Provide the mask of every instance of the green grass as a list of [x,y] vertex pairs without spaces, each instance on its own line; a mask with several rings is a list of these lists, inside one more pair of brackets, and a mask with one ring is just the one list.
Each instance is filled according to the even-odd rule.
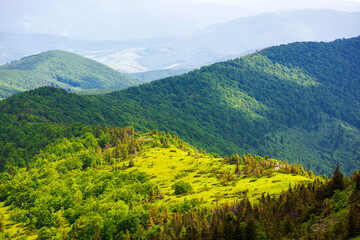
[[[228,172],[234,173],[235,169],[235,165],[224,164],[222,158],[214,158],[206,154],[196,153],[193,151],[184,151],[174,147],[169,148],[155,148],[151,149],[143,155],[135,158],[135,166],[127,169],[127,171],[131,171],[135,169],[145,172],[150,175],[152,182],[158,184],[160,191],[164,194],[164,198],[159,201],[159,204],[176,202],[196,198],[203,201],[204,204],[209,205],[219,202],[222,203],[242,198],[246,195],[253,202],[263,194],[277,194],[288,189],[289,185],[293,185],[300,182],[308,182],[312,180],[302,176],[275,172],[269,176],[258,177],[250,177],[240,176],[235,178],[234,181],[229,181],[224,185],[222,181],[222,174]],[[171,185],[179,181],[184,181],[190,183],[194,190],[189,193],[182,195],[175,195]]]

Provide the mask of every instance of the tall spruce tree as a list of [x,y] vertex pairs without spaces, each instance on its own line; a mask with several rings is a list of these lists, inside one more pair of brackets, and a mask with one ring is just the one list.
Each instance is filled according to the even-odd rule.
[[335,169],[330,183],[331,189],[332,192],[336,190],[340,190],[341,191],[345,189],[343,176],[344,175],[340,172],[338,164],[336,168],[337,169]]

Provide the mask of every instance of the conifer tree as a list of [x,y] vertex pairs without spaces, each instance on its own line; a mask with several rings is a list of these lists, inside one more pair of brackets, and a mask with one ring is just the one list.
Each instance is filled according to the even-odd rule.
[[240,168],[239,157],[236,162],[235,174],[239,175],[240,173]]
[[331,184],[331,190],[334,191],[338,189],[341,191],[345,189],[344,184],[343,174],[340,172],[338,164],[336,168],[334,171],[333,176],[332,175],[330,186]]
[[9,165],[8,170],[9,175],[13,176],[14,174],[13,169],[11,165]]
[[26,170],[28,173],[31,169],[31,167],[29,163],[28,162]]
[[354,178],[354,180],[356,184],[355,189],[360,192],[360,171],[358,172],[355,171]]
[[96,133],[95,137],[97,138],[101,138],[100,137],[103,133],[102,127],[101,127],[99,123],[96,127]]
[[256,240],[257,238],[257,236],[255,224],[254,220],[251,218],[249,218],[248,220],[247,218],[245,230],[246,235],[246,239],[249,240]]
[[356,172],[354,174],[354,180],[356,184],[355,189],[352,191],[349,202],[350,202],[350,208],[348,220],[348,237],[351,238],[360,235],[360,174]]

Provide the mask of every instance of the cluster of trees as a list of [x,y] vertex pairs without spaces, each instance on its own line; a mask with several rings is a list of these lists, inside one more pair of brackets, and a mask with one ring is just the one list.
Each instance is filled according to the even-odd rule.
[[234,174],[238,176],[253,176],[258,177],[271,175],[273,172],[277,170],[281,172],[294,174],[304,176],[308,178],[315,178],[315,176],[311,170],[304,169],[303,166],[295,163],[290,164],[287,162],[280,162],[275,159],[269,159],[268,155],[265,156],[265,158],[248,153],[247,157],[243,154],[241,158],[238,154],[232,155],[229,157],[225,157],[223,161],[230,164],[236,164],[235,170]]

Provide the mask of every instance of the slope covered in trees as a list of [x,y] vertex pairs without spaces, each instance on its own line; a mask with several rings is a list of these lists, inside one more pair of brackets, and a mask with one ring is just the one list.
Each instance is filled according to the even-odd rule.
[[131,125],[141,130],[157,129],[174,133],[199,148],[225,155],[251,153],[263,156],[267,154],[274,158],[298,162],[318,174],[324,173],[330,175],[337,164],[348,176],[355,169],[360,168],[360,117],[360,37],[349,39],[338,40],[328,43],[297,43],[273,47],[242,58],[210,65],[186,74],[99,96],[77,96],[54,88],[43,88],[23,94],[16,95],[0,103],[0,112],[21,118],[28,118],[40,122],[44,120],[69,123],[78,121],[93,124],[101,123],[116,126]]
[[[360,235],[358,212],[360,176],[356,171],[351,178],[344,178],[338,167],[330,180],[319,178],[295,164],[290,165],[267,157],[234,155],[228,158],[220,158],[216,155],[198,151],[173,135],[155,131],[143,133],[136,131],[132,127],[112,128],[98,126],[94,127],[80,124],[63,125],[43,123],[59,137],[44,145],[26,166],[21,168],[8,164],[5,172],[0,173],[0,200],[4,201],[6,218],[0,217],[0,237],[12,239],[23,238],[30,234],[41,239],[213,239],[270,239],[311,237],[346,239]],[[20,232],[9,232],[10,224],[21,223],[27,227]],[[38,131],[41,136],[52,135],[47,131]]]
[[69,91],[88,89],[102,89],[107,88],[116,89],[120,89],[140,84],[139,81],[118,72],[100,63],[75,54],[63,51],[54,50],[31,56],[0,66],[0,99],[5,98],[15,93],[43,86],[55,86],[63,88]]

